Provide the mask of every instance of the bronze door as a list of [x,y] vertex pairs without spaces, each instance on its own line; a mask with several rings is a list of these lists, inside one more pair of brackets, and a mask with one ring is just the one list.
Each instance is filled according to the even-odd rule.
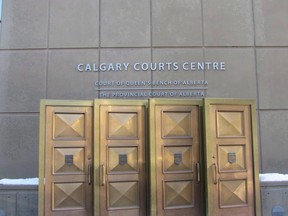
[[[147,101],[97,100],[93,101],[64,101],[42,100],[41,105],[39,166],[39,215],[74,215],[80,216],[93,215],[97,216],[102,215],[132,216],[137,215],[169,216],[176,215],[206,215],[220,216],[233,215],[238,216],[257,215],[261,214],[260,204],[257,139],[255,113],[255,106],[253,101],[211,99],[197,100],[183,100],[149,99],[149,126],[147,110],[148,106]],[[201,134],[202,129],[205,136],[205,149],[202,144]],[[201,128],[202,110],[205,118],[205,127]],[[205,168],[202,163],[201,153],[205,154]],[[149,161],[149,170],[146,166],[146,157]],[[201,172],[205,173],[206,179],[204,182]],[[204,185],[207,189],[204,196]],[[94,137],[94,144],[92,149],[92,141]],[[149,147],[146,145],[149,137]]]
[[[95,103],[96,110],[95,115],[100,114],[95,124],[99,121],[99,128],[100,142],[95,147],[97,152],[99,150],[99,172],[100,216],[107,215],[127,216],[146,215],[146,183],[145,154],[146,134],[145,129],[146,111],[146,107],[143,102],[132,101],[124,103],[123,101],[120,103],[115,101],[107,104],[107,100],[102,103],[96,100]],[[95,208],[95,215],[99,214],[98,210]]]
[[202,215],[201,204],[202,200],[201,195],[200,160],[200,147],[199,124],[200,117],[199,110],[200,101],[173,101],[157,99],[151,99],[149,104],[150,112],[150,160],[151,168],[150,173],[151,215],[182,215],[193,215],[198,216]]
[[91,177],[92,153],[91,149],[92,141],[92,107],[58,106],[46,106],[45,159],[45,215],[80,216],[92,215],[92,181]]
[[207,197],[208,215],[223,216],[229,215],[240,216],[252,216],[257,215],[255,193],[256,195],[255,186],[255,177],[258,170],[254,170],[253,163],[254,158],[253,153],[252,123],[251,104],[238,102],[228,101],[224,104],[216,100],[206,100],[205,103],[206,150],[207,170]]

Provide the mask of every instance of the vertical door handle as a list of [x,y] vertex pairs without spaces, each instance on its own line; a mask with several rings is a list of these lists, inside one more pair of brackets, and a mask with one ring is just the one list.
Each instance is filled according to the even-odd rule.
[[218,175],[217,164],[215,163],[212,164],[213,168],[213,183],[216,184],[218,183]]
[[101,186],[104,186],[106,182],[105,173],[105,166],[103,163],[101,166]]
[[198,163],[196,163],[196,171],[197,177],[196,178],[198,183],[199,183],[201,179],[200,178],[200,164]]
[[92,181],[92,166],[90,163],[88,166],[88,184],[91,185]]

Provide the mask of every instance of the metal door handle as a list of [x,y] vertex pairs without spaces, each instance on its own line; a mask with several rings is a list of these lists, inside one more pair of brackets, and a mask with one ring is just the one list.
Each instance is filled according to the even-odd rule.
[[105,166],[103,163],[101,166],[101,178],[102,178],[101,182],[101,186],[104,186],[106,182],[105,175]]
[[88,184],[91,185],[92,181],[92,166],[90,163],[88,166]]
[[218,183],[218,177],[217,164],[215,163],[212,164],[213,168],[213,183],[216,184]]
[[197,177],[196,178],[198,183],[199,183],[201,179],[200,178],[200,164],[198,163],[196,163],[196,171]]

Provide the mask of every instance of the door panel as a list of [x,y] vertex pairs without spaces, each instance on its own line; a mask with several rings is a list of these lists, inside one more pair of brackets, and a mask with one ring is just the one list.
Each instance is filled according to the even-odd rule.
[[175,101],[151,99],[149,104],[150,112],[150,145],[151,175],[150,190],[151,196],[157,198],[151,199],[151,215],[202,215],[201,208],[201,195],[200,172],[199,168],[200,160],[199,112],[199,106],[190,101]]
[[146,105],[126,104],[124,103],[116,105],[114,101],[114,104],[99,104],[100,144],[99,142],[100,153],[99,157],[100,169],[100,215],[146,215],[146,188],[145,149],[146,139],[145,135]]
[[45,167],[45,215],[84,215],[92,215],[92,188],[90,176],[87,174],[91,171],[92,157],[91,147],[92,143],[92,107],[82,107],[46,106],[46,141],[45,150],[46,154]]
[[254,176],[253,149],[251,104],[239,101],[235,103],[229,100],[225,103],[215,100],[210,103],[208,99],[205,103],[205,114],[206,120],[205,124],[206,134],[206,149],[207,171],[207,187],[208,215],[232,215],[239,216],[256,215],[255,184]]

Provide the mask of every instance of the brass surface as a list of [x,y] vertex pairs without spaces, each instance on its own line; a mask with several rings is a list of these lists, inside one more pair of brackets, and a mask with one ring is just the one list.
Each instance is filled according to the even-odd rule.
[[245,179],[243,180],[220,180],[219,183],[220,204],[220,208],[227,208],[232,207],[230,208],[237,207],[248,206],[247,187],[247,180]]
[[[95,135],[96,143],[94,148],[98,149],[99,164],[101,168],[101,173],[99,182],[98,189],[94,191],[94,197],[99,201],[99,210],[94,208],[94,215],[146,215],[146,166],[145,162],[146,158],[146,107],[145,102],[137,101],[127,102],[121,101],[95,100],[95,119],[98,119],[99,128],[95,128],[99,134]],[[93,177],[99,178],[97,175]]]
[[216,118],[216,122],[217,126],[216,128],[218,137],[232,137],[243,136],[244,130],[243,132],[244,127],[243,116],[243,112],[231,111],[232,112],[222,111],[217,111]]
[[[76,174],[74,173],[84,174],[84,164],[85,152],[84,148],[57,148],[59,147],[53,149],[53,174]],[[69,158],[70,160],[66,159]]]
[[45,109],[45,140],[44,145],[45,157],[45,189],[44,193],[45,201],[45,215],[92,215],[92,188],[89,176],[92,154],[92,107],[86,106],[74,106],[73,102],[67,106],[64,104],[50,105],[48,100]]
[[253,138],[254,134],[253,127],[252,108],[253,101],[237,100],[205,99],[204,104],[205,109],[204,113],[205,119],[205,156],[207,173],[206,176],[206,197],[207,215],[243,215],[248,216],[260,215],[258,207],[258,192],[257,183],[258,179],[255,179],[255,173],[258,173],[258,159],[254,157],[254,147],[257,148],[257,144]]
[[52,202],[52,210],[68,210],[70,211],[74,209],[85,209],[85,204],[84,199],[85,195],[84,191],[84,187],[83,183],[54,183],[52,189],[52,195],[53,193]]
[[46,115],[45,108],[46,110],[45,100],[41,100],[40,103],[40,114],[39,133],[39,176],[38,195],[38,216],[44,216],[45,212],[44,207],[45,209],[45,203],[44,205],[45,199],[44,201],[45,193],[45,186],[44,188],[45,183],[44,181],[45,175],[45,139],[46,119]]
[[150,205],[150,215],[202,215],[201,202],[201,182],[199,183],[200,178],[199,174],[200,168],[198,164],[200,161],[200,133],[199,129],[200,111],[199,103],[182,100],[175,101],[160,99],[150,99],[149,103],[150,115],[150,120],[149,124],[150,132],[150,192],[151,196]]
[[108,189],[109,193],[108,198],[109,196],[108,205],[108,209],[115,209],[119,210],[133,208],[138,208],[140,207],[139,198],[139,186],[138,182],[111,182]]
[[84,126],[85,122],[85,118],[84,114],[73,114],[59,113],[55,113],[53,121],[54,121],[53,130],[53,138],[56,139],[65,139],[70,138],[74,139],[78,137],[79,139],[84,138],[85,127]]
[[130,173],[138,173],[138,148],[136,147],[131,147],[127,148],[123,147],[119,148],[115,147],[112,147],[108,148],[108,173],[121,173],[125,172]]
[[[38,215],[129,215],[235,215],[261,215],[258,168],[258,153],[255,108],[255,102],[248,100],[204,99],[204,107],[205,127],[201,128],[202,100],[149,99],[149,104],[145,101],[132,101],[108,100],[104,99],[92,101],[70,101],[42,100],[40,110],[39,182],[39,200]],[[203,194],[204,182],[204,171],[206,175],[206,195]],[[205,133],[205,149],[202,143],[201,132]],[[149,126],[147,119],[147,107],[149,107]],[[202,158],[202,152],[205,156],[205,169]],[[146,166],[146,157],[149,161],[149,170]],[[150,144],[148,149],[146,141],[149,137]],[[92,140],[94,136],[94,145],[92,154]],[[204,198],[207,202],[204,209]],[[149,193],[146,195],[147,185]]]

